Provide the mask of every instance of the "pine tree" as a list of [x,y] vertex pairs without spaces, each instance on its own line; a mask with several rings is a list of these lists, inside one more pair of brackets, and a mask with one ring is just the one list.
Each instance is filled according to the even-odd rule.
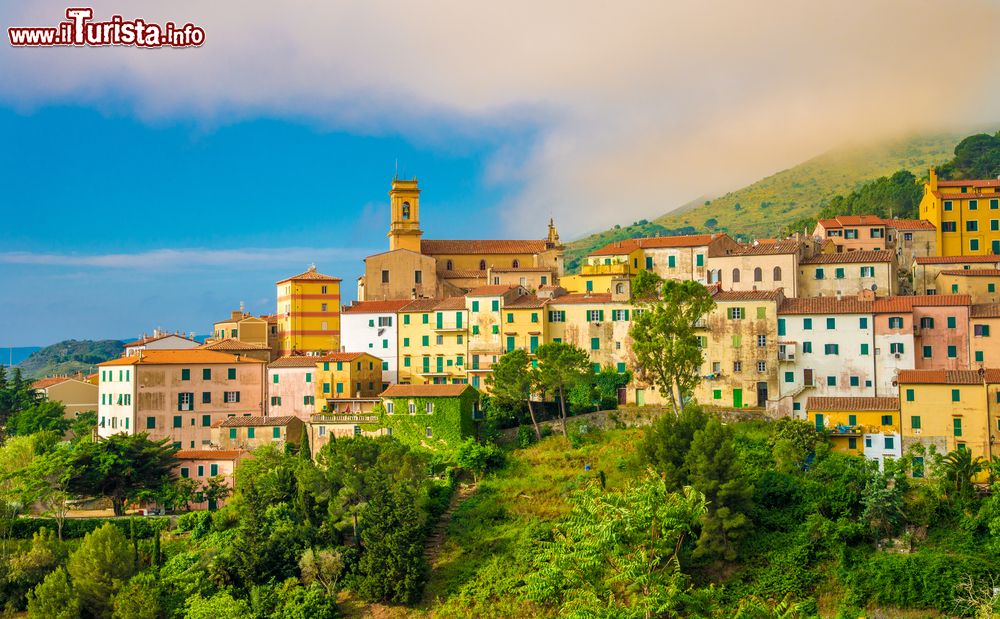
[[52,572],[32,591],[27,594],[27,616],[31,619],[80,619],[80,602],[72,588],[66,570],[61,566]]
[[122,586],[136,572],[136,566],[125,535],[114,525],[108,522],[85,537],[79,547],[69,558],[67,567],[82,608],[86,609],[89,614],[96,616],[107,616],[111,614],[112,600]]

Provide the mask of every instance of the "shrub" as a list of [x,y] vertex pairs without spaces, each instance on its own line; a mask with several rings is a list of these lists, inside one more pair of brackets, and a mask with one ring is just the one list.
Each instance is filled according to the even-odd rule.
[[132,550],[128,541],[119,528],[106,522],[102,527],[87,535],[78,548],[69,558],[67,568],[82,607],[92,614],[105,617],[111,613],[112,599],[122,586],[135,572]]
[[70,584],[66,569],[59,567],[48,575],[43,582],[27,595],[28,615],[29,619],[78,619],[80,615],[80,603]]
[[[130,529],[130,518],[69,518],[64,521],[63,530],[63,539],[79,539],[100,528],[109,522],[128,536]],[[15,539],[30,539],[43,528],[53,530],[57,528],[56,520],[51,518],[18,518],[11,523],[11,537]],[[134,528],[136,537],[143,539],[150,539],[154,537],[157,530],[165,530],[169,528],[170,520],[166,517],[145,517],[134,519]]]
[[520,426],[517,435],[517,444],[519,448],[527,448],[536,442],[536,436],[533,428],[528,426]]

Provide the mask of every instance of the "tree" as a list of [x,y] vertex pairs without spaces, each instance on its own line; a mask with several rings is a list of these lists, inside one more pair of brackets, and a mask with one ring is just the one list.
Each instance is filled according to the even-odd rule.
[[345,563],[342,555],[339,551],[329,549],[317,550],[310,548],[305,551],[299,561],[299,567],[303,583],[309,585],[316,583],[322,586],[328,596],[334,596],[337,591],[338,582],[344,571]]
[[698,406],[688,405],[677,415],[664,415],[658,418],[647,430],[639,450],[645,462],[651,465],[655,470],[663,475],[664,482],[669,491],[678,491],[689,484],[686,460],[696,433],[704,428],[709,419]]
[[235,599],[228,591],[221,591],[208,598],[203,597],[200,593],[186,599],[184,616],[188,619],[241,619],[251,615],[249,606],[244,601]]
[[69,483],[69,491],[83,495],[108,497],[112,502],[115,515],[124,515],[126,501],[137,498],[143,492],[159,492],[174,476],[174,469],[177,463],[175,456],[176,449],[169,445],[169,438],[151,442],[146,432],[134,435],[116,434],[96,443],[81,443],[76,450],[73,465],[75,472]]
[[415,493],[405,485],[393,486],[381,470],[376,469],[370,475],[369,484],[373,491],[371,498],[365,506],[362,513],[363,528],[361,535],[364,551],[357,568],[357,591],[364,599],[374,602],[412,603],[418,599],[426,578],[426,561],[423,547],[425,536],[422,516],[417,510]]
[[62,541],[62,530],[69,508],[69,502],[74,496],[69,489],[70,480],[76,473],[73,450],[68,445],[61,445],[52,451],[35,458],[30,465],[23,470],[20,476],[22,490],[27,504],[38,503],[43,507],[43,514],[50,515],[56,520],[58,538]]
[[66,565],[82,608],[90,614],[97,616],[107,616],[111,614],[113,599],[121,588],[135,573],[137,568],[127,539],[116,526],[109,522],[85,536],[78,549],[71,554]]
[[503,466],[504,456],[503,451],[493,443],[481,443],[469,437],[459,447],[456,454],[456,464],[472,472],[474,476],[474,481],[478,483],[478,479],[488,471]]
[[62,567],[58,567],[46,577],[44,581],[27,595],[27,602],[28,618],[33,619],[80,619],[80,602],[71,585],[66,570]]
[[1000,173],[1000,133],[995,135],[983,134],[972,135],[964,139],[955,147],[953,160],[940,167],[938,171],[941,178],[954,179],[987,179],[996,178]]
[[26,552],[17,554],[9,558],[8,569],[6,579],[8,586],[12,585],[24,591],[30,590],[40,584],[45,578],[50,573],[64,562],[66,557],[66,548],[56,537],[55,533],[42,526],[33,536],[31,546]]
[[611,408],[615,408],[618,403],[618,393],[620,389],[626,387],[631,381],[632,377],[632,373],[627,370],[620,372],[615,368],[610,366],[604,366],[600,371],[594,375],[594,389],[602,407]]
[[566,408],[566,393],[579,383],[586,381],[592,371],[587,353],[581,349],[573,345],[561,342],[552,342],[540,345],[536,351],[538,363],[538,384],[546,391],[556,394],[559,399],[561,418],[561,429],[564,436],[568,437],[566,422],[567,417]]
[[96,411],[86,411],[78,414],[71,422],[69,430],[75,440],[80,441],[90,440],[93,430],[95,430],[97,425],[97,415]]
[[159,596],[159,586],[155,574],[150,572],[144,572],[136,575],[124,585],[114,598],[113,605],[113,619],[158,619],[164,614]]
[[894,533],[904,518],[903,509],[903,494],[897,484],[895,484],[889,475],[878,470],[876,465],[872,464],[871,471],[862,495],[863,510],[860,519],[867,524],[874,536],[876,549],[882,539]]
[[744,536],[751,524],[746,515],[750,508],[753,489],[743,477],[732,441],[733,432],[730,428],[721,424],[717,419],[710,418],[704,428],[695,433],[685,463],[689,471],[691,486],[703,494],[708,502],[708,509],[701,521],[702,527],[695,551],[695,556],[720,557],[730,561],[736,558],[736,542]]
[[633,349],[640,371],[649,376],[659,389],[662,396],[672,402],[675,414],[679,413],[699,380],[698,371],[702,363],[702,351],[695,329],[695,323],[707,314],[716,304],[706,288],[697,282],[668,280],[663,283],[660,299],[646,303],[644,310],[634,318],[630,333],[633,340]]
[[954,489],[959,496],[966,496],[971,493],[973,479],[986,468],[986,461],[980,457],[974,457],[969,449],[960,449],[949,452],[943,459],[941,463],[941,472],[946,479],[953,484]]
[[658,298],[660,290],[663,284],[664,279],[654,272],[649,270],[643,269],[633,279],[630,286],[631,298],[632,302],[650,302]]
[[538,373],[531,366],[527,352],[522,349],[514,349],[503,354],[492,367],[492,373],[487,376],[486,383],[490,390],[491,397],[499,400],[503,404],[511,404],[526,401],[532,424],[537,438],[541,439],[541,432],[533,409],[531,397],[533,389],[538,382]]
[[69,429],[71,421],[65,417],[65,408],[61,403],[47,400],[41,400],[27,408],[16,412],[10,417],[7,430],[9,434],[14,435],[26,436],[41,431],[53,430],[62,433]]
[[224,476],[214,476],[207,480],[201,491],[206,501],[208,501],[212,510],[216,504],[226,499],[231,493],[231,489],[227,483]]

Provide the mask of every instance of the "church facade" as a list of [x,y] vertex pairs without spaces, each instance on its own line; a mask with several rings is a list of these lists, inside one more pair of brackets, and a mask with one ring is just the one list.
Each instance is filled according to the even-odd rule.
[[420,190],[416,180],[394,179],[389,193],[391,218],[388,251],[365,258],[365,274],[358,279],[358,301],[461,296],[473,288],[488,285],[518,285],[530,290],[557,284],[563,273],[563,249],[554,223],[550,221],[546,238],[538,240],[423,240],[420,225]]

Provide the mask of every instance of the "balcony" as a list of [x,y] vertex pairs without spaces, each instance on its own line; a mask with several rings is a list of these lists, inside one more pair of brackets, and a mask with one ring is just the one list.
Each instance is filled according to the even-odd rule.
[[604,264],[596,265],[581,265],[580,270],[581,275],[629,275],[629,265],[626,263],[616,263],[608,265]]
[[778,360],[784,362],[792,362],[796,361],[797,348],[797,344],[793,342],[779,342],[778,347]]
[[354,424],[365,423],[377,423],[379,419],[378,415],[354,414],[312,414],[309,420],[314,423],[350,423]]

